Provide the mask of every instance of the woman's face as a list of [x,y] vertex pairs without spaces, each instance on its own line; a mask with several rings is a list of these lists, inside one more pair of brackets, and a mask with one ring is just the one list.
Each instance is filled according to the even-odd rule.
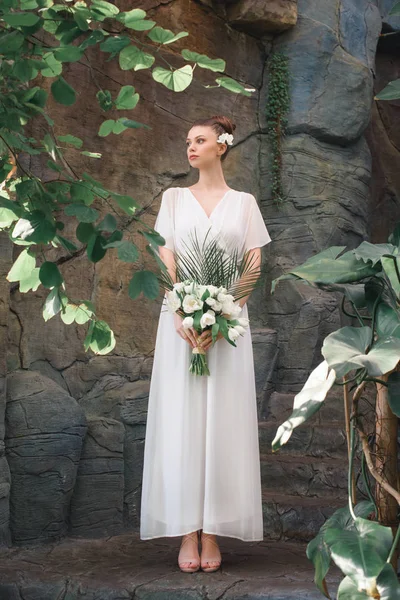
[[207,165],[216,161],[216,160],[220,160],[220,156],[224,153],[226,144],[221,144],[217,143],[217,135],[211,127],[205,126],[195,126],[190,129],[186,142],[187,150],[187,155],[190,165],[196,168]]

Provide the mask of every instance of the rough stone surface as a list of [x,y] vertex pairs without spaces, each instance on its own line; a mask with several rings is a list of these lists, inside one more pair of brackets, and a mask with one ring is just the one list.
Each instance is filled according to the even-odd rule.
[[252,35],[263,35],[267,33],[279,33],[294,26],[297,20],[297,0],[275,0],[272,2],[265,2],[262,0],[240,0],[228,6],[227,11],[227,20],[231,26],[246,32]]
[[[222,568],[212,575],[199,571],[193,574],[182,573],[177,564],[180,541],[175,538],[141,541],[136,534],[127,534],[96,540],[70,538],[60,543],[34,548],[18,548],[0,551],[0,600],[58,600],[63,597],[73,600],[215,600],[222,598],[232,600],[318,600],[321,596],[314,586],[312,563],[305,557],[305,545],[290,543],[272,543],[262,542],[246,543],[230,538],[218,538],[223,559]],[[336,590],[339,578],[337,570],[331,569],[327,579],[329,590]]]
[[66,534],[71,496],[74,488],[83,440],[86,430],[86,420],[83,412],[75,400],[51,380],[36,372],[24,371],[16,371],[8,377],[7,386],[6,430],[6,455],[10,467],[12,482],[10,500],[10,523],[13,539],[16,543],[43,541],[57,539]]

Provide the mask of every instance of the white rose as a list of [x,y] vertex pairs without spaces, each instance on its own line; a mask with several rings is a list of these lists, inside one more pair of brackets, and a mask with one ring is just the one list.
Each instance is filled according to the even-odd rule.
[[222,307],[222,303],[221,303],[217,301],[216,301],[214,305],[213,304],[213,309],[216,313],[217,312],[221,311]]
[[184,289],[187,294],[193,294],[195,290],[195,282],[193,282],[189,283],[191,284],[185,285]]
[[238,316],[242,311],[242,307],[238,304],[235,303],[233,306],[233,311],[232,309],[231,314],[233,317],[234,318],[238,317]]
[[236,308],[234,304],[231,300],[226,300],[222,302],[222,312],[226,314],[233,315],[234,311],[235,313]]
[[242,318],[238,318],[239,325],[243,326],[244,327],[248,327],[249,323],[249,319],[244,317],[240,317]]
[[212,296],[213,296],[217,294],[219,288],[213,285],[208,285],[207,288]]
[[235,328],[231,327],[228,330],[228,336],[231,341],[236,341],[240,335]]
[[215,323],[215,315],[214,311],[210,310],[207,311],[207,312],[203,314],[200,320],[200,325],[203,330],[206,327]]
[[194,296],[189,294],[184,297],[182,305],[185,313],[192,313],[202,308],[203,306],[203,302]]
[[182,282],[178,282],[176,283],[175,283],[173,287],[174,287],[175,291],[179,293],[183,292],[184,288],[185,288],[185,284]]
[[170,312],[176,312],[177,309],[181,307],[181,302],[178,296],[174,290],[167,292],[167,302],[166,300],[167,307]]
[[192,317],[185,317],[182,322],[182,325],[184,329],[189,329],[189,328],[193,327],[193,321],[194,321]]
[[214,299],[216,298],[209,297],[205,299],[205,302],[210,306],[212,307],[218,302]]
[[229,300],[233,302],[235,300],[234,296],[230,294],[226,294],[225,296],[225,300]]
[[246,330],[245,328],[240,325],[236,325],[235,327],[234,325],[234,329],[241,335],[245,335],[244,334]]
[[205,285],[199,285],[197,288],[197,295],[200,299],[204,293],[207,289],[207,286]]
[[217,294],[217,298],[219,302],[223,303],[226,299],[226,294],[222,292],[220,292]]

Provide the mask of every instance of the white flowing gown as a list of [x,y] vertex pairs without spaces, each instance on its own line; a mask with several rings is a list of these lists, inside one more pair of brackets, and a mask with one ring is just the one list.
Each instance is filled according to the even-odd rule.
[[[263,526],[257,408],[251,330],[251,324],[233,347],[224,339],[219,340],[206,352],[210,376],[197,376],[189,372],[192,347],[176,333],[173,314],[166,309],[164,296],[159,319],[150,387],[145,444],[140,519],[140,536],[142,540],[167,536],[180,536],[199,529],[207,533],[237,538],[247,542],[263,540]],[[249,249],[263,246],[271,241],[255,197],[249,193],[229,189],[208,217],[201,205],[189,189],[176,187],[165,190],[154,228],[166,239],[165,247],[173,251],[185,251],[184,241],[188,242],[188,233],[195,228],[199,239],[203,239],[210,227],[212,235],[238,248],[239,258]],[[248,317],[247,303],[239,317]]]

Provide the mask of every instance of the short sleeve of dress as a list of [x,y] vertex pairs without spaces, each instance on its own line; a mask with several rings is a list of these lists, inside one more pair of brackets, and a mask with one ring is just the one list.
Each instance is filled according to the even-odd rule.
[[246,202],[248,203],[247,218],[247,226],[245,235],[244,252],[254,248],[263,246],[272,241],[266,226],[256,199],[252,194],[247,194]]
[[169,188],[163,193],[159,210],[154,227],[155,230],[164,238],[166,243],[162,247],[173,251],[175,250],[174,237],[174,211],[173,213],[174,192],[174,188]]

